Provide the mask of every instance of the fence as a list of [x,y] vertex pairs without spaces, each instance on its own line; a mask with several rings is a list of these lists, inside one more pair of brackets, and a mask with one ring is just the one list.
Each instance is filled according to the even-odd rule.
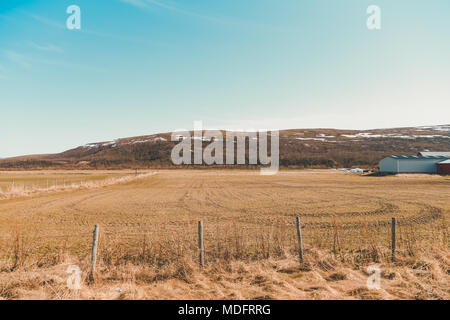
[[60,191],[105,186],[113,184],[142,178],[146,176],[154,174],[155,173],[140,173],[136,172],[132,174],[120,175],[107,177],[94,175],[89,177],[73,178],[47,178],[25,179],[27,178],[6,180],[0,181],[0,198],[7,198],[16,196],[29,195],[43,192],[54,191]]
[[63,178],[57,179],[53,178],[49,179],[43,178],[45,179],[38,179],[22,180],[16,181],[16,179],[9,180],[11,182],[4,181],[0,188],[0,192],[22,191],[28,191],[49,190],[54,189],[69,188],[80,187],[84,185],[89,182],[99,181],[96,179],[67,179]]
[[[423,236],[418,235],[417,230],[424,229],[418,224],[411,225],[412,221],[394,219],[380,223],[370,233],[365,231],[363,243],[355,234],[361,234],[364,230],[345,229],[336,222],[331,228],[312,228],[311,224],[303,223],[297,215],[289,225],[261,226],[236,224],[220,227],[211,222],[197,221],[195,231],[193,223],[185,223],[185,232],[180,232],[179,226],[167,224],[152,232],[128,232],[113,230],[106,225],[103,229],[96,225],[94,231],[76,232],[69,234],[48,234],[21,240],[13,235],[0,235],[0,250],[6,242],[13,243],[13,251],[26,246],[26,242],[55,253],[71,244],[76,247],[80,256],[86,256],[87,251],[90,250],[90,280],[94,282],[99,252],[101,253],[101,261],[113,264],[124,262],[143,262],[161,265],[182,259],[186,256],[196,257],[199,267],[215,263],[215,261],[245,259],[251,260],[282,256],[286,250],[298,256],[298,261],[301,266],[310,256],[309,248],[326,248],[335,254],[345,253],[345,244],[353,243],[353,252],[364,255],[364,248],[377,245],[385,253],[386,260],[396,261],[399,249],[409,249],[412,240],[430,240],[439,236],[441,240],[446,241],[446,229],[432,233],[426,228]],[[21,255],[12,251],[9,255],[15,258],[15,266]],[[25,250],[24,256],[32,256],[33,250]],[[379,235],[378,240],[370,237],[370,234]],[[51,241],[58,246],[51,247]],[[40,250],[40,260],[44,255]],[[390,252],[389,259],[387,253]]]

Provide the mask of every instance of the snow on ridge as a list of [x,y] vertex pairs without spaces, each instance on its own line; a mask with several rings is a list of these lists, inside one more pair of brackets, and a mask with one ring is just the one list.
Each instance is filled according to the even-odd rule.
[[335,136],[323,134],[324,133],[320,133],[316,136],[322,138],[335,138]]
[[117,142],[117,140],[113,140],[115,141],[110,141],[98,143],[89,143],[82,146],[84,148],[97,148],[109,146],[115,146]]
[[320,141],[324,142],[328,141],[324,138],[296,138],[296,140],[309,141]]
[[407,139],[428,138],[450,138],[450,136],[442,135],[438,134],[432,135],[415,135],[397,134],[393,133],[387,134],[373,134],[369,132],[370,133],[360,133],[352,135],[346,134],[342,134],[341,136],[348,138],[392,138]]
[[150,135],[152,136],[148,136],[147,135],[148,139],[141,139],[143,138],[138,139],[134,139],[130,141],[126,142],[122,142],[121,145],[131,145],[136,144],[149,143],[159,141],[167,141],[167,139],[163,137],[157,136],[159,137],[155,137],[155,135]]
[[450,136],[442,135],[414,135],[415,138],[445,138],[450,139]]
[[152,140],[135,140],[133,141],[132,141],[126,144],[137,144],[149,142]]
[[450,132],[450,125],[437,125],[433,126],[423,126],[417,127],[416,131],[437,131],[446,132]]
[[[305,141],[317,141],[327,143],[339,143],[363,141],[365,139],[378,139],[382,138],[405,139],[413,140],[418,139],[450,139],[450,125],[421,126],[409,129],[418,134],[407,134],[410,132],[402,132],[400,129],[398,133],[380,133],[380,129],[373,132],[359,132],[348,134],[340,134],[332,135],[324,133],[316,133],[315,137],[291,137],[296,140]],[[98,149],[104,147],[108,147],[115,148],[121,145],[129,145],[156,142],[158,141],[165,142],[169,140],[156,134],[146,136],[133,138],[117,139],[111,141],[96,143],[89,143],[82,146],[83,148]],[[211,140],[203,136],[199,137],[194,136],[189,139],[196,140],[201,140],[205,142],[210,142]],[[431,133],[436,130],[436,134],[420,134],[421,131]],[[181,139],[181,138],[185,139],[184,135],[175,135],[175,138]],[[295,135],[303,135],[306,133],[295,133]],[[339,140],[339,138],[348,138],[346,139]]]
[[446,139],[450,139],[450,136],[441,134],[429,134],[425,135],[415,134],[410,135],[406,134],[396,133],[388,133],[384,134],[380,133],[364,132],[352,134],[342,134],[338,137],[348,138],[348,140],[340,140],[333,139],[328,140],[328,138],[335,138],[337,137],[327,135],[322,133],[319,134],[315,137],[309,137],[295,138],[296,140],[307,141],[317,141],[333,143],[346,142],[346,141],[351,142],[363,141],[365,139],[378,139],[383,138],[406,139],[412,140],[419,139],[439,139],[437,138]]
[[434,126],[433,129],[435,131],[439,131],[450,132],[450,125],[440,125],[438,126]]
[[98,148],[101,146],[97,144],[89,143],[91,144],[87,144],[83,145],[83,148]]

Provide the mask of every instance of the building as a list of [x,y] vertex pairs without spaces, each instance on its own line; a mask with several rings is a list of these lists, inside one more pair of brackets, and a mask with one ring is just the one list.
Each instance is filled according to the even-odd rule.
[[421,156],[441,156],[445,157],[450,158],[450,152],[430,152],[426,151],[424,152],[420,152],[416,155]]
[[386,158],[380,161],[380,172],[387,173],[438,173],[437,164],[442,163],[442,166],[440,170],[446,170],[446,160],[450,160],[450,153],[449,156],[440,155],[436,156],[431,155],[423,156],[415,156],[393,155]]
[[450,174],[450,158],[449,160],[445,160],[441,162],[440,162],[436,165],[437,169],[437,173],[440,174]]

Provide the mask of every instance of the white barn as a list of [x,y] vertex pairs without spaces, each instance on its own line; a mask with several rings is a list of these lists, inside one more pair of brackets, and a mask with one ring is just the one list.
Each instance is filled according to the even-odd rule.
[[380,161],[380,172],[387,173],[436,173],[437,171],[436,164],[440,162],[444,161],[450,158],[442,155],[438,156],[412,156],[396,155],[392,155]]
[[420,152],[419,151],[418,156],[442,156],[448,158],[450,158],[450,152],[429,152],[425,151],[427,152]]

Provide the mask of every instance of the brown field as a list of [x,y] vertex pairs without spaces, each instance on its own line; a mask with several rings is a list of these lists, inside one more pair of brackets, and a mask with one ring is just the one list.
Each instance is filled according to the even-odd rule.
[[[259,176],[259,171],[215,170],[172,170],[105,184],[92,184],[83,188],[44,190],[6,197],[0,200],[0,298],[11,299],[263,299],[450,299],[448,226],[450,209],[450,177],[411,175],[373,177],[326,171],[283,170],[277,176]],[[84,175],[100,180],[134,175],[131,171],[49,172],[0,173],[4,193],[14,174],[18,181],[44,181],[50,173],[59,178]],[[100,224],[99,262],[95,282],[87,282],[93,226]],[[66,271],[69,265],[80,265],[83,277],[81,290],[68,290],[66,286]],[[203,269],[198,266],[197,223],[200,219],[204,222],[206,263]],[[367,266],[378,264],[382,270],[381,289],[367,289]],[[305,261],[300,266],[297,256],[296,216],[301,216]],[[391,261],[391,217],[398,220],[396,262]]]

